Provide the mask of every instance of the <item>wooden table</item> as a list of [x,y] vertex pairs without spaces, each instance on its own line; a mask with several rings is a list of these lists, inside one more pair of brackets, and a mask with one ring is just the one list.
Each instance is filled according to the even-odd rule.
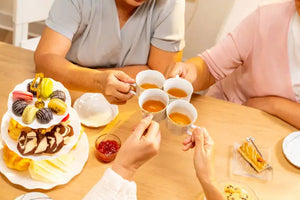
[[[237,180],[248,185],[256,192],[260,199],[280,200],[285,199],[300,199],[300,170],[292,165],[285,159],[281,148],[284,137],[297,129],[276,118],[258,110],[202,96],[194,96],[191,101],[197,109],[199,116],[195,125],[206,126],[215,141],[216,147],[215,165],[217,180]],[[166,128],[163,121],[161,125],[162,139],[160,154],[143,166],[134,177],[138,187],[138,199],[143,200],[194,200],[201,196],[202,190],[195,176],[192,158],[194,152],[183,152],[181,143],[185,135],[173,135]],[[270,149],[271,163],[274,170],[272,180],[266,181],[234,175],[231,174],[232,154],[232,145],[250,135],[254,136],[258,144]],[[34,77],[34,70],[33,53],[4,43],[0,43],[0,117],[7,111],[7,98],[9,93],[15,85],[22,82],[26,79]],[[102,128],[95,129],[85,128],[90,144],[90,151],[89,158],[82,172],[67,184],[48,191],[34,190],[45,193],[56,200],[74,200],[81,199],[101,177],[106,168],[110,167],[110,164],[103,164],[97,161],[94,155],[94,142]],[[141,119],[141,113],[138,107],[137,98],[133,98],[125,105],[119,106],[121,125],[113,131],[124,141],[131,132],[131,128]],[[13,199],[22,194],[30,191],[9,182],[5,176],[1,175],[0,186],[0,200]],[[71,92],[73,101],[80,93]]]

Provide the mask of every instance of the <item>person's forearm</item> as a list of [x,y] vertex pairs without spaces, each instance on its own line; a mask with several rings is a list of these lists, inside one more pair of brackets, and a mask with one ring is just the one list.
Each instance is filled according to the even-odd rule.
[[194,87],[195,91],[199,91],[207,89],[209,87],[215,83],[215,79],[210,72],[208,67],[204,60],[199,56],[198,57],[194,57],[187,60],[186,63],[191,63],[197,66],[197,77],[193,83],[192,83]]
[[210,182],[200,181],[201,185],[203,189],[207,200],[225,200],[225,199],[222,193],[219,189],[216,182]]
[[268,97],[267,96],[268,100],[265,104],[266,108],[264,110],[269,113],[276,116],[290,124],[299,129],[300,129],[300,104],[292,101],[291,100],[280,97]]
[[144,70],[151,69],[146,65],[135,65],[133,66],[127,66],[116,68],[98,68],[97,70],[103,71],[108,70],[119,70],[124,72],[130,76],[131,77],[135,79],[136,75],[140,72]]
[[43,54],[41,55],[35,56],[36,72],[43,72],[47,77],[51,77],[58,81],[62,82],[68,89],[84,91],[85,92],[102,92],[101,84],[101,80],[102,72],[100,71],[78,66],[70,62],[64,58],[58,55],[52,54]]

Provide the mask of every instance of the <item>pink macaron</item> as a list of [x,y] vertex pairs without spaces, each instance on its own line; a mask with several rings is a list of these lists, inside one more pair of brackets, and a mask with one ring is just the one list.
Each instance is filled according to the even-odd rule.
[[13,99],[14,101],[19,100],[23,100],[27,102],[31,102],[33,99],[33,94],[29,92],[25,91],[13,91]]

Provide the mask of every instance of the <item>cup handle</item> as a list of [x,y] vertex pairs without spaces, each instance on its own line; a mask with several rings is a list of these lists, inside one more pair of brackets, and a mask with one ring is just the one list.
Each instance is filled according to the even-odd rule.
[[130,93],[137,96],[137,91],[136,93],[137,89],[137,84],[135,83],[131,84],[130,85],[130,89],[129,93]]
[[189,135],[192,135],[192,133],[191,129],[194,129],[198,127],[199,126],[197,126],[193,124],[192,124],[187,131],[188,136]]

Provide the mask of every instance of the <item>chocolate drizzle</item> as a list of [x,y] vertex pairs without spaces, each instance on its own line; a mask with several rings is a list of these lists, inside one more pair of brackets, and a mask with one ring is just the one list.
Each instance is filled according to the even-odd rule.
[[43,108],[39,110],[38,110],[36,114],[37,119],[39,123],[44,124],[46,124],[50,122],[53,118],[53,114],[51,110],[52,109],[47,108]]
[[18,116],[22,116],[23,112],[28,105],[24,100],[16,100],[12,105],[12,110],[14,114]]
[[51,94],[51,98],[50,96],[51,100],[53,98],[60,99],[65,102],[66,98],[66,96],[64,92],[60,90],[56,90]]

